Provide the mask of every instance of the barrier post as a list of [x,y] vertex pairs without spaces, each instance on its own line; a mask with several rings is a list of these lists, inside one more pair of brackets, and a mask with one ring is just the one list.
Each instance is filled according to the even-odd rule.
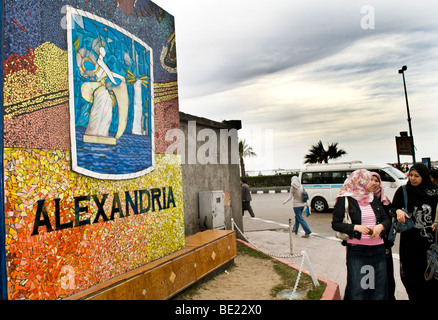
[[319,287],[319,283],[317,279],[311,264],[306,252],[307,251],[301,251],[301,253],[307,265],[307,269],[308,269],[315,287]]
[[289,219],[289,232],[290,248],[290,253],[292,256],[293,252],[293,248],[292,233],[292,219]]

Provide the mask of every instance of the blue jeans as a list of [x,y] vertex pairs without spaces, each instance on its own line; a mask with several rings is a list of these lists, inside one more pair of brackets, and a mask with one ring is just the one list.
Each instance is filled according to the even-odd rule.
[[293,227],[293,230],[296,234],[298,231],[300,223],[303,228],[306,235],[311,233],[311,231],[309,227],[303,217],[302,214],[304,207],[294,207],[295,217],[295,223]]
[[371,246],[347,244],[347,255],[346,259],[347,271],[347,283],[344,298],[346,300],[387,300],[387,284],[386,255],[384,245]]

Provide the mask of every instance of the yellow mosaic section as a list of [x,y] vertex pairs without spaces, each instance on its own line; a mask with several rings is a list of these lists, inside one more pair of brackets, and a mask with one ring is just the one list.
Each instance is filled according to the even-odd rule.
[[154,101],[157,102],[161,102],[176,98],[178,97],[178,85],[176,81],[175,82],[163,83],[154,83]]
[[24,69],[17,72],[12,72],[5,76],[3,85],[4,99],[4,105],[6,106],[22,102],[28,100],[37,99],[39,96],[55,92],[68,90],[68,58],[67,51],[61,49],[49,42],[45,42],[40,46],[35,49],[35,58],[34,62],[37,69],[35,74],[29,73]]
[[[68,102],[68,56],[67,51],[60,49],[54,43],[46,42],[35,49],[35,58],[34,62],[37,69],[35,73],[30,73],[25,69],[10,73],[5,76],[4,83],[4,116],[6,120],[11,119],[22,114],[28,113],[52,106]],[[178,97],[178,86],[176,81],[167,83],[154,83],[154,102],[163,102]]]
[[[180,158],[176,155],[155,155],[155,170],[149,174],[139,178],[120,181],[99,180],[74,173],[70,169],[70,152],[58,150],[20,149],[5,149],[4,154],[6,209],[6,247],[8,278],[8,299],[59,299],[88,288],[183,248],[185,244],[184,231],[182,180]],[[175,204],[159,209],[157,203],[154,211],[150,208],[148,212],[134,215],[132,209],[128,217],[125,205],[125,194],[127,190],[133,199],[135,190],[144,190],[159,189],[163,192],[168,192],[172,187]],[[103,194],[108,194],[107,199],[102,207],[108,219],[111,213],[114,196],[118,193],[124,217],[116,212],[114,220],[104,221],[102,216],[97,223],[92,223],[98,208],[91,195],[95,195],[103,202]],[[45,226],[40,226],[38,235],[32,236],[38,200],[45,200],[45,206],[53,231],[48,233]],[[75,227],[75,199],[81,196],[90,196],[90,201],[82,201],[81,206],[87,206],[88,211],[79,213],[81,221],[90,218],[90,224]],[[55,231],[56,219],[56,207],[54,199],[59,199],[59,224],[65,224],[73,220],[73,227]]]

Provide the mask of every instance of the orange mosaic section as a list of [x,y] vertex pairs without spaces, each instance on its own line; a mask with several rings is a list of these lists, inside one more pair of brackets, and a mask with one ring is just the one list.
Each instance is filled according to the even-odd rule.
[[[32,149],[7,149],[4,156],[6,206],[5,210],[7,271],[8,271],[8,299],[60,299],[81,291],[120,275],[178,250],[184,247],[184,225],[181,169],[179,165],[179,156],[171,155],[156,155],[156,169],[149,175],[134,179],[119,181],[104,181],[82,176],[70,171],[70,155],[69,151]],[[126,190],[134,199],[134,190],[150,190],[154,188],[169,192],[172,188],[174,203],[167,208],[165,204],[165,196],[154,200],[161,201],[162,209],[155,203],[155,211],[150,204],[148,212],[137,214],[125,212]],[[109,218],[116,194],[120,197],[122,215],[116,213],[114,219],[106,221],[101,217],[96,223],[92,223],[97,214],[98,206],[92,199],[94,194],[103,203],[103,194],[108,194],[108,198],[101,207]],[[45,206],[53,231],[49,232],[48,227],[40,225],[37,235],[32,236],[36,218],[37,204],[41,200],[45,200]],[[91,220],[90,224],[75,226],[75,201],[78,197],[90,195],[90,201],[81,201],[81,207],[87,207],[86,211],[80,213],[80,221]],[[72,227],[59,230],[54,230],[57,224],[55,214],[57,209],[54,199],[59,199],[59,224],[67,224],[72,220]]]
[[68,129],[70,124],[68,103],[38,110],[31,113],[20,115],[8,120],[4,120],[4,143],[5,147],[25,148],[54,149],[59,149],[70,150],[70,135]]
[[237,252],[235,231],[225,230],[208,230],[186,237],[186,246],[184,249],[162,258],[134,271],[114,279],[114,282],[106,287],[96,288],[91,292],[85,292],[69,297],[69,299],[104,300],[156,300],[169,299],[177,293],[198,281],[215,270],[225,265],[237,256]]

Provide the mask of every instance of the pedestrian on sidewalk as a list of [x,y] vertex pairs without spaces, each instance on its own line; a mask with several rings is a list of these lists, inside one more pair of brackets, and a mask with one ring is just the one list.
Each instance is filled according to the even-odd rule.
[[394,195],[391,211],[395,213],[398,221],[404,223],[408,217],[406,211],[411,214],[415,226],[411,229],[400,233],[400,271],[402,283],[405,287],[410,300],[417,300],[421,301],[426,300],[436,299],[438,292],[438,280],[433,278],[432,280],[426,281],[424,275],[427,265],[427,251],[431,244],[435,243],[435,234],[433,225],[436,217],[436,211],[438,200],[438,186],[431,181],[429,169],[423,164],[417,163],[412,166],[409,172],[409,179],[406,185],[407,201],[407,208],[405,208],[403,191],[401,186]]
[[310,237],[311,231],[309,227],[302,214],[306,204],[302,199],[302,195],[304,190],[297,176],[293,176],[291,180],[291,186],[289,196],[283,203],[284,206],[288,202],[293,199],[293,208],[295,215],[295,223],[293,227],[293,231],[296,235],[298,233],[299,225],[303,227],[305,234],[301,237],[306,238]]
[[[374,197],[371,179],[371,173],[367,170],[361,169],[355,171],[348,176],[337,197],[333,213],[332,228],[337,231],[348,234],[349,238],[343,242],[346,247],[347,282],[344,296],[344,300],[386,300],[388,295],[385,246],[383,238],[384,230],[390,230],[390,221],[377,197]],[[348,210],[351,220],[351,224],[343,222],[346,200],[348,204]]]
[[256,216],[255,215],[252,208],[250,203],[252,200],[250,189],[245,179],[241,179],[240,182],[241,186],[241,190],[242,210],[242,216],[244,215],[244,211],[249,211],[250,216],[254,218]]
[[[395,242],[389,240],[386,231],[383,239],[384,239],[386,258],[387,268],[388,290],[388,300],[395,300],[395,287],[394,268],[392,252],[392,248]],[[390,209],[391,205],[391,201],[386,195],[383,187],[381,183],[382,181],[380,175],[376,172],[371,172],[372,177],[371,178],[374,186],[373,191],[375,197],[379,200],[387,215],[390,220],[392,220],[389,214]]]

